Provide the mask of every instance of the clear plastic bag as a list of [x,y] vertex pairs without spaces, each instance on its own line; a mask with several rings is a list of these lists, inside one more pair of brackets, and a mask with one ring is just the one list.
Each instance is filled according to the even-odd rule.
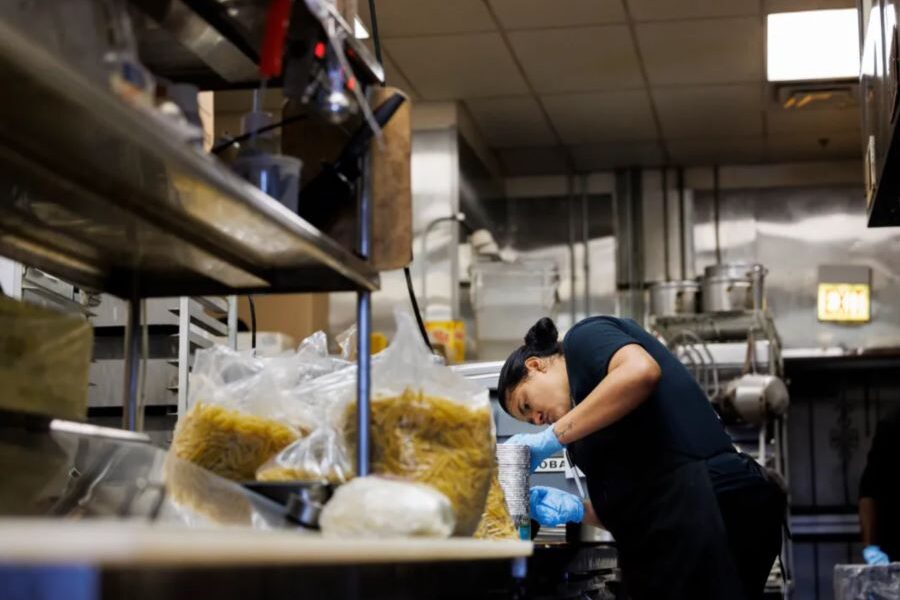
[[256,479],[260,481],[326,481],[333,484],[339,484],[348,481],[353,475],[353,468],[338,432],[327,426],[323,426],[304,438],[295,441],[257,470]]
[[454,529],[454,516],[449,499],[429,486],[375,476],[356,479],[338,488],[323,510],[319,521],[323,535],[331,537],[422,537],[447,538]]
[[319,332],[303,341],[295,353],[265,358],[219,346],[197,352],[190,382],[189,411],[178,421],[172,446],[175,455],[232,480],[252,480],[261,466],[284,448],[322,425],[325,417],[319,408],[303,401],[302,396],[293,392],[295,388],[347,366],[348,362],[328,356],[326,334]]
[[895,562],[889,565],[879,566],[857,565],[836,565],[834,569],[834,600],[895,600],[900,597],[900,563]]
[[[494,428],[487,391],[439,364],[424,344],[411,314],[397,313],[397,334],[390,346],[376,357],[373,366],[373,397],[371,405],[371,457],[373,473],[394,476],[430,485],[450,499],[456,517],[455,535],[469,536],[474,533],[483,513],[494,462]],[[355,456],[356,430],[356,404],[352,402],[342,411],[341,426],[351,456]]]
[[496,540],[509,539],[519,539],[519,533],[507,506],[505,494],[499,480],[499,470],[495,462],[492,473],[490,486],[484,511],[474,537],[481,539],[492,539]]
[[216,403],[197,402],[177,423],[171,449],[178,458],[189,461],[222,477],[237,481],[253,480],[258,467],[286,446],[300,437],[301,432],[276,420],[261,417]]
[[89,322],[82,318],[57,313],[50,310],[15,300],[0,294],[0,380],[4,383],[0,403],[0,408],[80,421],[86,419],[88,379],[93,341],[93,330]]
[[341,350],[341,355],[343,359],[349,361],[357,359],[357,325],[353,324],[348,329],[344,331],[335,338],[336,341]]

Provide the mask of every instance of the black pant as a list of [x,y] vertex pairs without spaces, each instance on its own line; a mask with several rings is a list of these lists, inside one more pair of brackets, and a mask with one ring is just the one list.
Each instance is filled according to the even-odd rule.
[[761,479],[757,485],[719,496],[715,493],[705,463],[701,461],[684,465],[642,486],[626,505],[614,511],[608,524],[616,539],[626,587],[632,600],[756,600],[761,597],[767,576],[780,547],[784,502],[783,495],[777,485]]
[[765,584],[774,562],[780,552],[782,543],[782,528],[786,505],[785,495],[775,483],[766,480],[748,488],[718,494],[718,502],[727,533],[729,545],[747,600],[757,600],[763,596]]

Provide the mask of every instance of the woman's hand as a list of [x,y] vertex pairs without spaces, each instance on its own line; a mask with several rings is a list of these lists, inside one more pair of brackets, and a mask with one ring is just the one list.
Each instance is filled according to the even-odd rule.
[[890,560],[887,554],[881,550],[880,546],[874,545],[869,545],[863,551],[863,555],[864,559],[868,565],[886,565],[890,564]]
[[504,444],[520,445],[524,445],[529,447],[531,451],[531,460],[530,469],[533,473],[540,465],[542,461],[559,452],[564,448],[554,432],[552,427],[548,427],[541,432],[530,434],[526,433],[522,433],[514,435],[507,440]]
[[575,495],[556,488],[544,486],[533,486],[530,491],[530,504],[531,516],[543,526],[556,526],[571,522],[579,523],[584,519],[585,509],[583,501]]

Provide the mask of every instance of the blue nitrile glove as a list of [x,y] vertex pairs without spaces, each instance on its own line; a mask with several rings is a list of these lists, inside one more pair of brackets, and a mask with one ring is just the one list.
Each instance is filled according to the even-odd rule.
[[553,426],[548,426],[544,430],[537,433],[522,433],[514,435],[504,443],[508,444],[529,446],[531,459],[531,471],[534,472],[543,460],[561,451],[563,447],[553,430]]
[[865,547],[862,553],[865,560],[868,565],[886,565],[890,564],[890,560],[887,554],[881,550],[880,546],[874,545]]
[[530,506],[531,516],[543,526],[556,526],[571,522],[580,523],[584,516],[584,505],[581,499],[575,495],[556,488],[544,486],[533,486],[530,491]]

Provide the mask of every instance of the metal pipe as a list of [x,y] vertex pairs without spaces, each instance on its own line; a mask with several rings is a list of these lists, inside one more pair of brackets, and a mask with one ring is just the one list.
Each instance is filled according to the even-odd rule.
[[371,309],[371,292],[362,290],[358,295],[357,316],[358,331],[357,374],[357,476],[367,476],[370,472],[370,397],[371,375],[370,371]]
[[[357,476],[367,476],[370,472],[370,437],[371,335],[371,293],[367,290],[363,290],[358,293],[357,314],[357,435]],[[371,250],[371,192],[369,188],[371,182],[370,161],[365,160],[361,185],[359,208],[359,236],[358,243],[360,257],[368,260]]]
[[664,167],[661,171],[663,215],[663,230],[664,270],[666,281],[671,281],[670,250],[669,246],[670,238],[669,215],[668,192],[668,168]]
[[687,263],[687,257],[686,230],[685,232],[686,223],[684,189],[684,177],[683,170],[680,166],[677,170],[677,179],[679,206],[679,230],[680,252],[680,270],[679,279],[683,280],[688,278]]
[[722,260],[720,238],[720,192],[719,165],[713,166],[713,209],[714,225],[715,247],[716,264],[721,264]]
[[570,174],[567,177],[568,201],[567,199],[568,215],[568,239],[570,263],[569,273],[570,275],[570,302],[571,324],[574,325],[577,321],[577,312],[576,289],[577,285],[576,276],[575,232],[574,213],[575,190],[574,189],[574,176]]
[[766,454],[766,442],[767,424],[764,423],[759,432],[758,449],[758,460],[759,464],[765,468],[767,459]]
[[145,426],[145,413],[147,374],[149,351],[149,324],[147,318],[148,315],[146,298],[140,301],[141,313],[141,351],[139,359],[139,379],[136,427],[136,431],[143,431]]
[[141,302],[135,290],[128,304],[128,313],[125,332],[125,339],[123,401],[123,428],[132,431],[138,431],[138,401],[139,373],[141,346],[140,324],[141,314]]
[[591,315],[590,298],[590,255],[589,250],[590,228],[589,209],[588,186],[588,180],[587,175],[581,175],[582,222],[583,268],[584,282],[584,316],[587,317]]
[[232,295],[227,297],[228,307],[227,323],[228,331],[228,345],[233,349],[237,350],[238,316],[238,301],[237,296]]
[[421,259],[422,275],[421,312],[424,319],[427,319],[427,307],[428,303],[427,288],[428,261],[427,240],[435,227],[443,222],[452,221],[459,223],[464,222],[465,218],[464,214],[460,212],[453,215],[436,218],[427,224],[422,234],[421,251],[420,255]]
[[630,297],[632,318],[641,323],[645,323],[646,315],[644,296],[645,274],[645,255],[643,241],[643,199],[642,170],[633,167],[630,171],[630,193],[629,210],[631,231],[630,235],[631,255],[630,262],[631,282]]
[[179,418],[183,417],[188,411],[188,389],[190,358],[190,298],[185,296],[179,298],[178,337],[178,384],[177,413]]

